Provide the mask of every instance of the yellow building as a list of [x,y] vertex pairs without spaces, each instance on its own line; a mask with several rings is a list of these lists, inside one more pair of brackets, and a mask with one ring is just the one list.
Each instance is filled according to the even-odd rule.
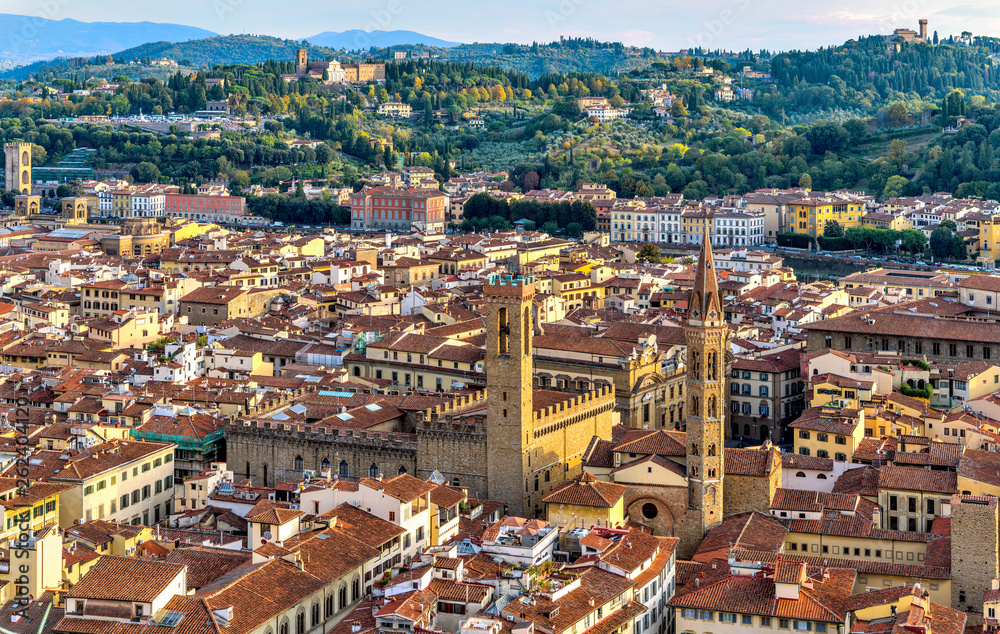
[[176,444],[132,440],[126,441],[114,440],[77,451],[66,459],[61,459],[62,452],[43,450],[34,455],[37,462],[29,467],[29,477],[46,475],[54,471],[52,462],[59,465],[59,472],[49,476],[49,482],[72,485],[59,496],[58,524],[64,528],[72,527],[74,523],[100,519],[146,525],[158,522],[169,515],[174,479],[173,459]]
[[154,530],[148,526],[124,524],[106,520],[94,520],[75,525],[65,530],[64,537],[66,542],[83,545],[102,555],[121,556],[129,556],[136,553],[139,545],[155,538]]
[[108,342],[112,348],[135,347],[140,347],[159,338],[160,334],[158,319],[158,313],[154,310],[139,308],[134,308],[129,310],[120,310],[108,318],[104,319],[91,319],[80,326],[80,332],[86,332],[89,338]]
[[47,525],[36,532],[23,534],[23,538],[11,542],[10,560],[7,566],[0,568],[0,581],[9,586],[15,586],[18,592],[27,592],[30,596],[39,597],[45,590],[56,590],[62,588],[63,556],[63,548],[61,536],[55,525]]
[[838,461],[849,462],[858,446],[864,438],[865,418],[864,409],[856,409],[825,407],[807,409],[799,419],[791,423],[788,427],[794,430],[794,450],[796,454],[832,458]]
[[991,215],[986,219],[982,220],[978,223],[979,237],[979,246],[982,254],[996,259],[1000,258],[1000,215]]
[[65,327],[69,323],[70,311],[66,305],[46,302],[26,304],[21,305],[20,315],[26,331],[30,332],[44,327],[53,326],[59,328]]
[[116,190],[112,192],[112,210],[111,215],[116,217],[123,218],[130,216],[132,207],[132,192],[123,190]]
[[814,237],[822,236],[827,221],[835,221],[844,229],[860,226],[862,216],[864,212],[864,203],[859,200],[847,200],[822,197],[820,198],[806,198],[794,201],[789,206],[792,219],[789,223],[789,231],[793,233],[807,234]]
[[184,219],[176,218],[170,218],[166,230],[171,233],[170,240],[171,244],[175,244],[179,241],[185,240],[208,233],[221,230],[219,226],[213,223],[207,222],[195,222]]
[[544,500],[547,521],[564,529],[559,537],[564,542],[572,528],[589,528],[597,525],[610,527],[624,526],[625,515],[624,504],[624,494],[628,487],[624,485],[600,480],[594,475],[588,472],[583,472],[575,478],[556,487]]
[[861,217],[861,226],[881,230],[903,230],[912,228],[912,222],[905,216],[901,214],[895,215],[890,213],[870,212]]
[[831,374],[825,374],[811,377],[813,396],[809,407],[827,406],[834,408],[862,409],[861,402],[870,402],[876,393],[876,382],[867,380],[858,380]]
[[48,482],[35,482],[19,494],[16,479],[12,477],[2,477],[0,481],[0,503],[3,507],[5,519],[0,529],[0,542],[16,537],[18,533],[30,530],[39,531],[47,524],[59,525],[59,495],[71,489],[72,485]]

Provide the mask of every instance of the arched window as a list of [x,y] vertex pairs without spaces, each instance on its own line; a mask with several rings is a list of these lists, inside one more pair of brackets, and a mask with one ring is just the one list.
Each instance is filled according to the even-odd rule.
[[694,442],[691,447],[691,451],[690,453],[695,456],[699,455],[698,450],[698,445]]
[[407,470],[405,466],[403,465],[401,465],[398,470],[397,473],[400,474],[406,474],[407,472]]
[[355,577],[352,582],[352,602],[359,600],[361,596],[361,583],[359,577]]
[[451,482],[451,486],[456,487],[460,486],[460,482],[459,478],[453,478]]
[[345,585],[339,589],[339,610],[345,609],[348,604],[348,593],[347,586]]
[[321,469],[324,470],[328,470],[330,467],[330,462],[328,458],[324,457],[321,463]]
[[287,620],[283,621],[285,622],[282,622],[279,628],[279,634],[289,634],[289,624]]
[[361,374],[360,369],[361,371],[360,366],[354,366],[353,371],[353,375],[356,377],[360,377]]
[[750,436],[750,426],[749,424],[745,424],[744,427],[744,435],[746,436]]
[[349,475],[349,468],[348,463],[344,460],[342,460],[339,465],[338,475],[341,476],[345,476],[345,477]]
[[378,466],[374,463],[373,462],[369,469],[369,477],[374,478],[375,478],[379,475],[379,471]]
[[294,459],[293,464],[293,469],[298,471],[302,471],[304,466],[304,462],[301,456],[297,455]]
[[305,621],[305,613],[300,611],[296,616],[296,634],[305,634],[305,628],[306,630]]
[[537,492],[539,491],[539,476],[535,474],[534,479],[534,491]]
[[550,471],[548,470],[547,469],[544,473],[544,481],[546,482],[550,482]]
[[325,614],[326,618],[332,617],[335,612],[335,598],[333,594],[331,594],[326,596],[325,603]]
[[800,471],[795,474],[795,477],[800,477],[804,478],[806,477],[805,473]]
[[314,602],[312,606],[311,622],[311,626],[315,626],[319,623],[320,619],[320,607],[318,602]]
[[716,454],[716,445],[714,444],[710,444],[708,448],[708,456],[715,456]]

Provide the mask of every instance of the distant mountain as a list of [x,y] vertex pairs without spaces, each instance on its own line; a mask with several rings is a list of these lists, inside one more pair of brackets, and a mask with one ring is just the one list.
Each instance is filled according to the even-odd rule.
[[0,40],[0,62],[19,64],[56,57],[92,56],[112,53],[148,42],[161,40],[180,41],[210,37],[217,34],[203,29],[176,24],[147,22],[83,22],[71,19],[51,20],[39,17],[10,14],[0,14],[0,32],[5,34]]
[[[238,64],[254,64],[270,60],[294,61],[297,49],[303,46],[302,41],[286,40],[269,36],[245,35],[228,35],[181,42],[156,41],[111,53],[115,60],[128,61],[164,57],[178,62],[189,68],[209,68],[215,65]],[[41,80],[78,72],[79,64],[65,57],[49,61],[40,61],[0,73],[0,78],[23,80],[31,76]],[[334,56],[338,53],[328,48],[306,45],[310,59],[323,59],[328,56]],[[122,74],[138,77],[148,76],[148,67],[137,66],[126,70]]]
[[402,45],[424,45],[445,48],[457,46],[459,42],[450,42],[411,31],[402,30],[388,31],[366,31],[357,29],[340,32],[327,31],[305,39],[311,44],[335,49],[352,50],[368,49],[373,46],[380,48]]

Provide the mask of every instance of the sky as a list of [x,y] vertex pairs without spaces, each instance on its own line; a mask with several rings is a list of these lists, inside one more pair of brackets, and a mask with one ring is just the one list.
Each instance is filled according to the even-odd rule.
[[116,0],[0,0],[0,12],[36,15],[51,19],[70,18],[85,21],[140,21],[169,22],[200,27],[220,34],[251,33],[299,39],[324,31],[367,30],[410,30],[452,41],[469,42],[549,42],[564,36],[587,37],[670,51],[696,46],[737,50],[767,48],[772,50],[809,49],[840,43],[862,34],[887,33],[898,27],[918,28],[918,18],[929,19],[929,32],[938,31],[941,36],[965,31],[1000,36],[1000,11],[993,0],[970,0],[960,4],[938,0],[843,0],[821,3],[799,0],[505,0],[501,2],[438,0],[301,0],[286,3],[269,0],[183,0],[131,2]]

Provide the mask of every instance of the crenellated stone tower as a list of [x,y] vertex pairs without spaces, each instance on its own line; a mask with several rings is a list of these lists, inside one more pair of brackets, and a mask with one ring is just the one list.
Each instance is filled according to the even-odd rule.
[[723,515],[723,461],[725,389],[725,355],[727,343],[727,334],[709,234],[706,232],[702,251],[699,258],[694,285],[690,295],[685,335],[687,349],[686,422],[689,507],[700,513],[702,534],[721,522]]
[[531,471],[527,449],[533,442],[533,343],[533,327],[532,304],[535,293],[534,280],[521,278],[497,278],[484,285],[486,308],[487,334],[485,363],[487,390],[487,418],[489,431],[487,438],[487,468],[490,499],[507,502],[510,514],[523,515],[530,510],[528,481]]

